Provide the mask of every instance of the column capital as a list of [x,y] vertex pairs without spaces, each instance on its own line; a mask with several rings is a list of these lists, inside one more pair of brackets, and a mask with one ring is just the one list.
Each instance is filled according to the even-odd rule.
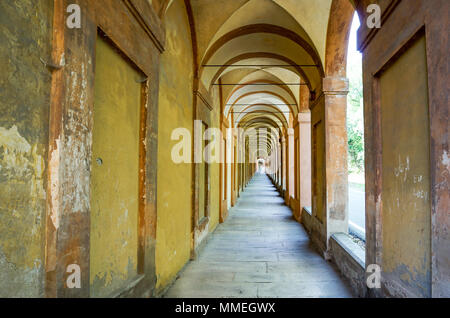
[[298,122],[301,123],[310,123],[311,121],[311,112],[309,111],[306,111],[298,113]]
[[294,134],[294,129],[292,128],[288,128],[287,131],[287,135],[289,136],[293,136]]
[[322,90],[325,95],[347,95],[349,91],[349,82],[348,78],[342,77],[327,77],[323,78],[323,86]]

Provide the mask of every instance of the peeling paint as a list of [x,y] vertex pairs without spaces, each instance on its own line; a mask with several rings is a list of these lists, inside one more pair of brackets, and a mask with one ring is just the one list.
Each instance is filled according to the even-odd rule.
[[450,168],[450,159],[446,150],[444,150],[442,156],[442,163],[446,168],[448,171]]
[[193,240],[197,243],[196,244],[195,248],[199,247],[205,238],[208,236],[209,232],[209,223],[208,223],[203,230],[195,230],[195,234],[194,235],[195,239]]
[[59,211],[60,207],[59,206],[59,176],[60,156],[59,152],[60,146],[60,140],[59,137],[56,141],[56,148],[51,151],[49,163],[50,184],[51,198],[51,205],[50,218],[56,230],[59,228],[59,218],[60,220]]
[[32,266],[33,267],[20,268],[14,263],[9,261],[6,256],[0,248],[0,282],[7,282],[7,285],[0,289],[0,297],[8,298],[15,297],[30,297],[30,295],[43,296],[43,290],[36,282],[42,281],[43,276],[43,265],[40,259],[35,259]]
[[45,236],[47,173],[46,163],[48,144],[49,119],[48,114],[50,102],[51,80],[51,72],[41,63],[40,58],[48,60],[51,55],[53,8],[53,0],[23,0],[19,1],[0,1],[0,70],[0,159],[0,297],[44,297],[45,277],[44,261],[45,255]]
[[[427,101],[427,81],[425,45],[425,40],[423,36],[380,76],[382,139],[382,198],[381,211],[382,251],[382,268],[388,274],[387,278],[392,281],[389,286],[397,290],[404,289],[426,297],[430,296],[431,290],[431,213],[430,190],[430,152],[429,138],[423,137],[429,135],[429,126],[426,120],[429,111]],[[407,118],[403,115],[408,112]]]
[[31,150],[31,146],[26,139],[22,137],[18,131],[17,126],[13,125],[9,130],[0,126],[0,164],[1,174],[7,178],[13,178],[11,177],[22,178],[28,176],[31,171],[31,165],[29,159]]

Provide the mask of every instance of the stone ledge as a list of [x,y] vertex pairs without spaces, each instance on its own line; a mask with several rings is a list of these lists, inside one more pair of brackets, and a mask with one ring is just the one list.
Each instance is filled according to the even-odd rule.
[[330,240],[333,240],[340,246],[360,265],[363,270],[365,269],[365,250],[352,240],[347,234],[343,233],[334,233],[330,238]]
[[302,224],[308,234],[309,234],[312,245],[317,251],[321,255],[325,258],[326,246],[326,238],[324,234],[325,232],[323,225],[316,217],[312,216],[311,207],[303,207],[302,212]]
[[303,207],[303,210],[311,216],[312,216],[312,208],[310,207]]
[[352,240],[350,236],[344,233],[334,233],[329,240],[329,250],[332,260],[337,266],[342,274],[348,281],[355,294],[361,297],[367,297],[367,288],[365,282],[365,250]]
[[365,229],[361,227],[350,221],[349,222],[349,233],[355,236],[365,242]]

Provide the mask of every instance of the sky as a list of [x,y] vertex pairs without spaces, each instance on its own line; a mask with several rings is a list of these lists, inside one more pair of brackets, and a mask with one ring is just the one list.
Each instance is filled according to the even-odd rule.
[[361,63],[362,59],[362,55],[357,49],[357,31],[360,25],[360,22],[357,13],[355,13],[353,19],[352,25],[350,33],[350,36],[348,48],[348,64],[359,63]]

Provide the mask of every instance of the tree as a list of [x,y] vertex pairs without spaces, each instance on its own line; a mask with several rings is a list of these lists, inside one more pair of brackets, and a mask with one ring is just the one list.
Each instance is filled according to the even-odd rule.
[[347,73],[349,80],[349,88],[347,114],[347,122],[349,169],[350,173],[361,173],[364,169],[364,133],[363,98],[362,69],[361,55],[353,53],[349,55]]

